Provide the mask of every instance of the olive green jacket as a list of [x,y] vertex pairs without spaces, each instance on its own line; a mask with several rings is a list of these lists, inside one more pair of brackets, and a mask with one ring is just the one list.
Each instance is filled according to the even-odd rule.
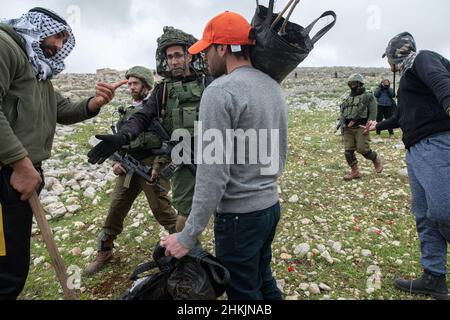
[[36,76],[28,59],[23,39],[9,26],[0,23],[0,167],[8,165],[28,156],[36,166],[50,157],[55,132],[57,123],[69,125],[91,118],[99,113],[89,113],[88,106],[89,98],[77,103],[71,103],[69,99],[65,99],[62,95],[55,91],[51,81],[38,81]]

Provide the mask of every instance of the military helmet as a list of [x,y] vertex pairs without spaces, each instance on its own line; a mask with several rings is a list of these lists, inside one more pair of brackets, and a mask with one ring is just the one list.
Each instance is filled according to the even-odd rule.
[[153,73],[150,69],[140,66],[135,66],[127,71],[125,75],[126,79],[129,79],[130,77],[134,77],[139,79],[145,83],[149,88],[152,88],[154,84],[154,80]]
[[[157,72],[160,76],[167,77],[171,77],[170,72],[167,60],[166,53],[166,49],[171,46],[175,45],[179,45],[184,47],[186,52],[190,46],[191,46],[198,41],[194,36],[183,31],[175,28],[171,26],[165,26],[163,29],[163,35],[157,39],[156,64],[157,62]],[[192,65],[195,70],[200,71],[205,71],[206,66],[203,60],[200,55],[194,55],[192,58]]]
[[352,82],[361,82],[359,83],[364,84],[364,79],[362,75],[360,74],[355,74],[351,75],[348,79],[348,84],[350,84]]
[[188,48],[198,41],[193,35],[188,34],[183,31],[170,26],[163,27],[163,35],[157,39],[158,51],[165,51],[169,46],[176,45],[180,45]]

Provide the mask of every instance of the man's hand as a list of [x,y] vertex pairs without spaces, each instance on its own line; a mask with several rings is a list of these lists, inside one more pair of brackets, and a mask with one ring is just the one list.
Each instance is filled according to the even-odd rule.
[[15,190],[21,194],[21,200],[26,201],[30,199],[32,195],[38,188],[42,182],[41,176],[36,170],[33,165],[30,159],[27,157],[23,159],[16,162],[11,165],[13,169],[13,173],[10,180],[10,184]]
[[120,163],[116,162],[115,164],[114,162],[113,169],[113,173],[118,176],[122,175],[126,173],[125,169],[122,167]]
[[97,145],[93,148],[91,150],[88,154],[89,159],[89,163],[94,164],[101,164],[124,145],[128,142],[125,136],[120,134],[115,135],[97,135],[96,138],[102,141]]
[[450,109],[449,107],[447,114],[448,112],[449,118],[450,116]]
[[97,112],[102,107],[112,101],[115,95],[115,91],[120,87],[128,82],[127,80],[123,80],[118,82],[111,85],[104,83],[96,83],[96,93],[95,97],[90,100],[88,106],[89,111],[93,112]]
[[159,175],[158,171],[154,169],[152,169],[151,178],[152,181],[156,181]]
[[366,125],[367,126],[363,126],[361,125],[360,127],[365,129],[364,132],[365,135],[369,134],[370,131],[375,131],[376,129],[377,122],[375,121],[369,120]]
[[176,258],[176,259],[180,259],[187,255],[187,253],[190,251],[179,244],[177,238],[178,233],[170,235],[161,237],[160,245],[166,249],[166,253],[165,251],[166,256],[172,256]]
[[352,128],[355,124],[355,121],[352,120],[348,125],[348,128]]

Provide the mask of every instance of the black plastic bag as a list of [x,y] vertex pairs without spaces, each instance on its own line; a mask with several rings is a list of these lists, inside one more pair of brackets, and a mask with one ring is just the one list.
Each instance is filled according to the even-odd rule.
[[[302,62],[303,62],[313,49],[315,43],[321,39],[336,23],[336,14],[332,11],[327,11],[305,28],[292,22],[287,22],[284,32],[280,33],[286,19],[281,18],[272,29],[272,24],[276,19],[278,15],[273,14],[273,0],[271,0],[268,8],[261,5],[257,6],[256,13],[252,21],[253,32],[252,36],[256,40],[256,44],[253,48],[251,56],[254,67],[264,72],[280,83]],[[333,21],[319,31],[314,37],[310,38],[309,34],[319,20],[329,16],[334,17]]]
[[[165,249],[158,244],[155,249],[152,262],[146,263],[138,267],[133,273],[130,279],[135,281],[133,287],[120,297],[119,300],[214,300],[221,296],[225,291],[225,286],[228,282],[230,277],[229,271],[214,257],[202,249],[197,247],[191,250],[187,256],[179,260],[172,257],[165,257]],[[160,269],[159,272],[145,277],[140,278],[139,275],[156,268]]]

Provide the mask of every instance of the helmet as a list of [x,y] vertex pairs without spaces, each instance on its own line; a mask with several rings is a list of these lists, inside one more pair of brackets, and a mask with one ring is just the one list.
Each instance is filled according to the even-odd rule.
[[355,74],[351,75],[348,79],[348,84],[350,84],[352,82],[361,82],[359,83],[364,84],[364,79],[362,75],[360,74]]
[[[175,45],[179,45],[184,47],[187,54],[188,48],[198,41],[193,35],[188,34],[183,31],[170,26],[165,26],[163,29],[163,35],[157,39],[157,48],[156,55],[157,69],[157,73],[161,76],[166,77],[170,77],[171,75],[167,60],[166,53],[166,49],[171,46]],[[192,60],[193,68],[198,71],[204,71],[206,66],[202,59],[200,55],[194,55]]]
[[147,68],[140,66],[135,66],[127,71],[125,75],[126,79],[129,79],[130,77],[134,77],[139,79],[145,83],[149,88],[153,88],[154,82],[153,72]]

